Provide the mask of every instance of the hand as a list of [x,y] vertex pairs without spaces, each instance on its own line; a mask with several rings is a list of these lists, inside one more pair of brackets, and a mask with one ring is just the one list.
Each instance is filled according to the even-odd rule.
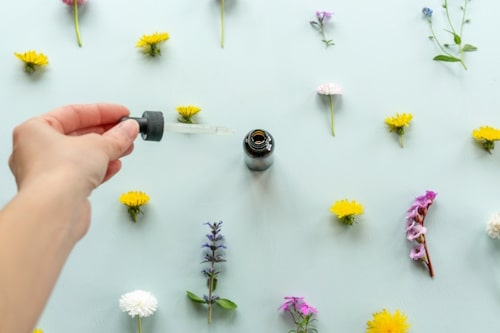
[[79,237],[83,236],[90,221],[90,206],[87,198],[95,188],[118,172],[121,167],[120,158],[130,153],[133,149],[133,141],[137,136],[139,129],[137,122],[133,120],[118,122],[122,117],[130,115],[126,107],[110,104],[90,104],[65,106],[29,120],[15,128],[13,136],[13,151],[9,161],[10,167],[15,177],[19,192],[37,190],[49,191],[62,194],[74,210],[75,219],[85,221],[83,229],[79,228]]

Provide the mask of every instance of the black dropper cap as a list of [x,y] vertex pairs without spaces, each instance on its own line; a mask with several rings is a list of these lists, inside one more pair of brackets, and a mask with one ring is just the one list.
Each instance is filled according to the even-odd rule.
[[147,141],[161,141],[163,135],[164,129],[164,122],[163,113],[159,111],[145,111],[142,115],[142,117],[124,117],[119,120],[124,121],[128,119],[132,119],[137,121],[139,125],[139,130],[143,139]]

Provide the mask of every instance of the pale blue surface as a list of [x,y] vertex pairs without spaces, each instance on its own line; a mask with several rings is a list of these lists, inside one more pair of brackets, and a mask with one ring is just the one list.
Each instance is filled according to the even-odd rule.
[[[500,324],[500,244],[488,238],[484,227],[491,213],[500,210],[500,147],[488,156],[471,138],[472,129],[482,125],[500,126],[498,42],[500,2],[474,0],[470,5],[471,25],[466,27],[464,39],[480,48],[467,56],[468,72],[456,65],[432,62],[438,50],[427,38],[429,31],[420,11],[424,4],[433,8],[437,23],[443,19],[439,1],[302,1],[228,0],[226,10],[226,49],[219,49],[219,2],[210,0],[154,1],[91,1],[81,10],[80,23],[83,47],[77,48],[70,9],[58,1],[2,1],[0,5],[0,100],[3,117],[0,134],[1,203],[6,203],[16,190],[7,165],[13,127],[25,119],[63,104],[105,101],[126,104],[136,116],[147,110],[163,110],[168,121],[176,121],[175,106],[195,103],[203,108],[198,122],[236,128],[235,136],[166,135],[161,143],[137,142],[134,154],[126,158],[122,172],[92,195],[92,228],[71,255],[39,324],[47,332],[136,332],[136,322],[118,310],[119,295],[138,288],[150,291],[159,299],[159,312],[144,321],[144,332],[287,332],[293,325],[277,311],[284,295],[302,295],[319,310],[317,326],[319,332],[362,332],[373,311],[402,309],[412,324],[411,333],[496,333]],[[218,293],[239,303],[236,313],[215,312],[214,324],[206,325],[206,312],[193,306],[185,296],[186,289],[202,294],[204,289],[201,243],[207,230],[202,222],[223,220],[228,250]],[[404,235],[405,212],[415,196],[430,188],[439,193],[427,219],[429,248],[437,276],[434,280],[407,256],[410,246]],[[261,127],[269,131],[276,139],[275,164],[262,174],[248,172],[243,162],[242,139],[249,130]],[[364,203],[365,215],[350,229],[339,224],[328,210],[333,201],[347,197]],[[139,223],[133,225],[117,199],[122,192],[140,188],[152,197]],[[315,92],[316,86],[329,80],[344,85],[344,95],[336,101],[336,138],[330,136],[328,106]],[[163,57],[147,59],[133,46],[142,34],[168,30],[172,38],[163,45]],[[28,77],[13,53],[32,49],[47,53],[50,64],[41,77]],[[406,149],[399,148],[396,136],[388,132],[383,119],[397,112],[412,112],[415,120],[406,135]],[[326,50],[309,23],[317,9],[336,11],[326,34],[337,44]]]

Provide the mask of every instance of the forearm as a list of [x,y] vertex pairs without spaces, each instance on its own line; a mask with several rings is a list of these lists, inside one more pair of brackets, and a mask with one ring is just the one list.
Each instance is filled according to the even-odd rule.
[[0,211],[0,319],[0,333],[26,333],[31,332],[56,282],[57,278],[68,255],[77,240],[74,236],[72,224],[79,209],[74,209],[75,201],[74,193],[65,193],[69,187],[57,186],[54,179],[45,179],[22,189],[15,198]]

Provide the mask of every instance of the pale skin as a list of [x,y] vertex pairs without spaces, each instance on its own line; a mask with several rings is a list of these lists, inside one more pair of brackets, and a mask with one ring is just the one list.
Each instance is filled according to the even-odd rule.
[[128,109],[122,106],[110,104],[90,104],[65,106],[28,120],[14,129],[12,154],[9,160],[9,166],[15,178],[18,189],[17,195],[0,210],[0,333],[31,333],[55,284],[63,266],[72,248],[86,233],[90,225],[90,203],[88,199],[93,190],[116,174],[121,168],[120,158],[132,152],[133,144],[139,130],[137,122],[133,120],[118,122],[122,117],[130,115]]

